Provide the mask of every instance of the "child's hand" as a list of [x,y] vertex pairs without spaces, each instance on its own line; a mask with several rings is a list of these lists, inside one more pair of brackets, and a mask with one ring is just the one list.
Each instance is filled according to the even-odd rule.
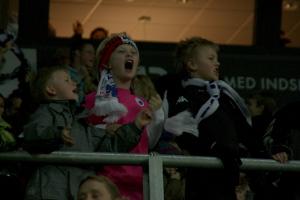
[[281,163],[287,163],[288,159],[288,154],[285,152],[279,152],[279,153],[272,155],[272,158],[277,161]]
[[166,167],[165,169],[167,174],[169,175],[171,179],[181,180],[181,176],[179,172],[178,172],[176,168],[170,168]]
[[119,124],[113,123],[115,124],[107,124],[106,126],[106,130],[105,128],[106,132],[107,133],[113,135],[114,135],[117,129],[123,125]]
[[73,138],[70,133],[70,128],[64,128],[62,131],[62,137],[63,141],[66,146],[72,146],[76,143],[75,142]]
[[135,121],[136,126],[140,129],[141,129],[145,126],[149,124],[152,120],[152,112],[150,108],[146,108],[148,109],[145,109],[141,111],[140,112],[136,118]]
[[157,110],[161,107],[162,103],[162,101],[161,97],[157,94],[155,96],[151,96],[150,100],[149,101],[149,107],[153,110],[151,111],[155,111]]

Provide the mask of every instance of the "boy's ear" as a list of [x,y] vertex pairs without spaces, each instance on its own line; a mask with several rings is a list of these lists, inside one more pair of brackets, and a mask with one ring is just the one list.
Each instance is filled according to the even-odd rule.
[[195,62],[191,59],[189,59],[186,64],[187,68],[188,71],[192,72],[196,71],[197,67],[194,63]]
[[48,85],[47,84],[46,89],[47,94],[51,96],[56,95],[56,90],[52,85]]

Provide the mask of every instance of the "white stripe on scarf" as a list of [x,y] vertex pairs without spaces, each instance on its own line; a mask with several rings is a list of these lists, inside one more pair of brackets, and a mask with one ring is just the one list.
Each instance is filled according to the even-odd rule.
[[164,125],[164,129],[169,132],[177,136],[181,135],[183,132],[187,132],[197,137],[199,136],[198,125],[202,120],[208,117],[214,113],[218,109],[219,105],[220,92],[222,92],[233,100],[236,104],[250,126],[252,124],[251,119],[250,113],[245,105],[244,101],[236,91],[225,82],[220,80],[216,81],[207,81],[200,79],[193,78],[186,81],[181,81],[184,88],[191,85],[195,86],[204,87],[206,86],[207,92],[209,93],[210,97],[200,108],[197,113],[195,119],[192,115],[188,110],[183,111],[174,116],[167,118]]
[[229,85],[225,82],[221,80],[213,81],[206,81],[202,79],[196,78],[191,78],[186,81],[182,81],[182,85],[184,88],[191,85],[201,87],[206,86],[207,90],[208,94],[209,92],[210,97],[201,107],[198,112],[195,119],[196,119],[199,124],[201,121],[209,116],[215,112],[219,106],[219,102],[220,92],[222,92],[233,100],[236,104],[245,118],[248,124],[250,125],[252,124],[251,120],[251,116],[249,111],[242,97]]

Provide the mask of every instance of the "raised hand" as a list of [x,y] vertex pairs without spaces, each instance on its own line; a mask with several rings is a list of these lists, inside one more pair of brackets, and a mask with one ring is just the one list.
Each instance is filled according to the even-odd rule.
[[140,112],[137,116],[135,120],[135,123],[138,128],[141,129],[145,126],[149,124],[152,120],[153,114],[151,109],[150,108],[146,108],[148,109],[145,109],[141,111]]
[[106,133],[113,135],[114,135],[117,129],[123,125],[114,123],[112,124],[107,124],[105,129],[106,131]]

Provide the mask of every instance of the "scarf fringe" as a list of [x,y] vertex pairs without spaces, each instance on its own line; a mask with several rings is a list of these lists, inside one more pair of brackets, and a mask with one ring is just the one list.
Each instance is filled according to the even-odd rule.
[[92,113],[98,116],[106,116],[103,120],[104,122],[109,123],[113,123],[118,121],[122,116],[126,115],[128,111],[126,107],[123,104],[119,103],[117,97],[106,97],[96,96],[95,105],[93,109],[92,108]]

